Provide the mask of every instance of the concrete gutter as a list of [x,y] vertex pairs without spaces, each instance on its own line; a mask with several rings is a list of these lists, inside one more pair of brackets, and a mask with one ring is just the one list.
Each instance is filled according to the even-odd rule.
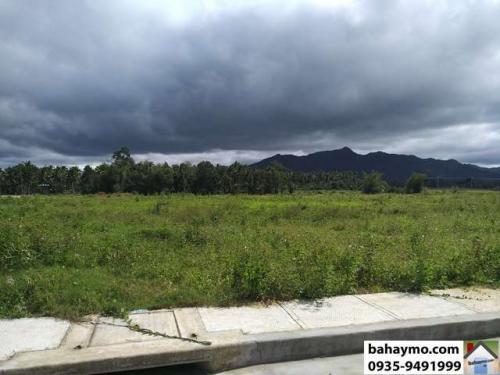
[[11,375],[16,374],[91,374],[158,367],[189,363],[202,363],[208,370],[215,371],[227,370],[250,365],[296,360],[326,356],[335,356],[363,352],[363,340],[426,340],[481,339],[500,335],[500,314],[496,312],[440,317],[429,319],[395,320],[376,323],[329,328],[324,328],[233,336],[214,336],[211,347],[192,343],[180,342],[173,347],[171,342],[159,341],[138,342],[69,350],[34,351],[20,354],[0,365],[0,374]]

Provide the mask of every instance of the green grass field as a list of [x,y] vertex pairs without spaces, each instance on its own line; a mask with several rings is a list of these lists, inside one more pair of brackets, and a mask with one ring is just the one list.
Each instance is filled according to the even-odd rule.
[[125,195],[6,197],[0,199],[0,317],[43,315],[76,318],[91,313],[118,315],[132,309],[200,305],[226,305],[261,300],[322,297],[359,292],[388,290],[417,291],[437,287],[477,284],[500,284],[500,193],[481,191],[429,191],[418,195],[387,194],[370,196],[354,192],[302,193],[267,196],[201,196],[185,195],[145,196]]

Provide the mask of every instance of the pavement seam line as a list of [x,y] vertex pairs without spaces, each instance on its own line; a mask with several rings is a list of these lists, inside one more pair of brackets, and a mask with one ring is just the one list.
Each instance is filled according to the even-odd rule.
[[392,318],[396,319],[397,320],[404,320],[395,313],[394,313],[389,310],[384,308],[385,307],[380,306],[377,304],[366,301],[359,296],[357,295],[355,295],[353,296],[362,302],[378,310]]
[[199,307],[195,307],[195,309],[200,319],[200,321],[205,331],[205,332],[209,333],[207,325],[203,319],[203,318],[199,310]]
[[87,338],[85,343],[85,347],[90,347],[90,343],[95,331],[95,326],[93,324],[89,324],[91,328],[91,331]]
[[201,325],[201,329],[200,333],[202,334],[206,334],[208,335],[209,333],[201,315],[198,307],[197,307],[194,309],[196,317],[193,319]]
[[96,329],[95,319],[93,319],[87,323],[90,323],[92,327],[92,331],[90,335],[89,336],[88,343],[88,347],[91,347],[93,338],[94,338],[95,333]]
[[465,308],[469,310],[473,313],[481,313],[481,311],[472,307],[468,306],[460,301],[460,298],[458,298],[451,296],[445,297],[447,296],[436,294],[432,294],[432,293],[428,295],[430,296],[439,298],[450,303],[456,304]]
[[282,308],[289,317],[298,325],[300,329],[306,329],[305,324],[305,323],[300,320],[300,318],[288,310],[281,302],[277,302],[277,305]]
[[177,317],[175,313],[175,310],[172,310],[172,312],[174,320],[176,327],[177,332],[179,337],[182,337],[181,333],[177,319]]
[[57,347],[58,349],[62,347],[66,342],[70,334],[73,329],[75,323],[71,323],[70,321],[70,325],[66,331],[65,334]]

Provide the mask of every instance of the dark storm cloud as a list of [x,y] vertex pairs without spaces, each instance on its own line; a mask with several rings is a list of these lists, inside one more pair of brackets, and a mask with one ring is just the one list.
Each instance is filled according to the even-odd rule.
[[215,150],[249,150],[255,152],[327,149],[348,144],[360,150],[383,149],[417,153],[430,153],[488,164],[500,164],[500,152],[497,146],[483,151],[475,140],[482,133],[488,146],[500,133],[500,64],[500,5],[496,2],[431,2],[419,1],[349,2],[339,6],[329,6],[322,2],[295,1],[285,6],[280,1],[220,3],[147,1],[47,1],[0,1],[0,161],[28,158],[47,160],[69,157],[87,160],[107,154],[123,143],[139,154],[198,154]]

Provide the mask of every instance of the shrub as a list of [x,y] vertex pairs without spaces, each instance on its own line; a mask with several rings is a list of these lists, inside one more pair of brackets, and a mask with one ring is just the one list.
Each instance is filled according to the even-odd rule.
[[368,174],[365,173],[363,181],[362,188],[363,193],[368,194],[373,194],[380,193],[384,192],[388,190],[388,184],[384,181],[380,172],[374,171]]
[[417,292],[422,292],[428,285],[430,274],[429,276],[428,257],[427,250],[425,247],[424,241],[425,235],[416,231],[410,238],[410,242],[411,254],[410,254],[413,267],[413,276],[410,291]]
[[24,232],[14,225],[2,223],[2,227],[0,231],[0,269],[13,269],[29,265],[34,261],[35,255],[31,248],[30,243]]
[[269,262],[257,252],[244,251],[240,253],[235,253],[230,270],[231,287],[238,299],[242,301],[250,299],[256,300],[262,298],[263,287],[266,281],[269,270]]
[[408,179],[405,186],[405,192],[408,193],[419,193],[423,191],[425,180],[426,182],[427,177],[425,174],[419,173],[413,173]]

